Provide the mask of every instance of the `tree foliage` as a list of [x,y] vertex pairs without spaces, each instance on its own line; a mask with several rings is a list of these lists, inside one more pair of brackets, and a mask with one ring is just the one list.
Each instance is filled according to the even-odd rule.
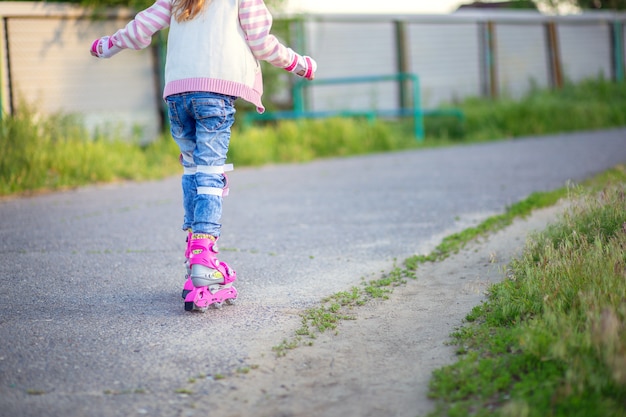
[[577,0],[578,6],[584,9],[599,9],[622,10],[626,10],[626,0]]
[[573,6],[585,10],[626,10],[626,0],[536,0],[536,2],[544,5],[554,10],[558,9],[561,6]]
[[556,11],[562,9],[602,10],[626,10],[626,0],[521,0],[503,1],[488,0],[484,1],[475,1],[470,4],[464,4],[460,8],[494,8],[517,9],[537,9],[537,6],[543,6],[550,10]]

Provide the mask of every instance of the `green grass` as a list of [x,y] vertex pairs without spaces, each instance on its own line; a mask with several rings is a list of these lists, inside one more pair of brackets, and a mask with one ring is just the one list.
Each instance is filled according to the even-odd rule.
[[4,117],[0,121],[0,144],[2,148],[0,155],[0,196],[33,191],[74,187],[88,184],[124,180],[143,180],[159,178],[169,175],[179,169],[176,146],[171,139],[159,139],[148,145],[140,145],[137,141],[112,137],[105,135],[90,136],[77,116],[67,115],[55,115],[45,118],[39,117],[28,109],[21,109],[16,116]]
[[[468,99],[454,105],[466,115],[463,121],[447,116],[431,116],[425,118],[426,139],[420,143],[415,140],[411,120],[379,120],[372,122],[361,119],[339,119],[284,121],[263,126],[245,127],[235,122],[228,159],[238,166],[255,166],[273,163],[304,162],[319,158],[333,157],[505,139],[529,135],[626,126],[626,83],[614,83],[601,79],[567,85],[559,91],[535,90],[518,100]],[[102,182],[157,179],[179,173],[178,151],[168,132],[150,144],[141,144],[137,138],[120,137],[116,132],[89,133],[77,115],[54,115],[44,118],[29,108],[20,108],[14,116],[3,115],[0,126],[0,196],[45,190],[54,190]]]
[[517,137],[529,135],[540,135],[558,132],[569,132],[581,130],[591,130],[614,126],[626,126],[626,83],[616,84],[600,79],[584,81],[578,84],[566,84],[561,90],[553,91],[535,89],[519,100],[502,99],[495,102],[483,99],[470,99],[460,105],[466,116],[464,130],[465,138],[474,141]]
[[454,344],[458,347],[459,361],[434,372],[429,394],[437,402],[437,408],[430,417],[446,416],[626,416],[626,219],[626,167],[620,166],[591,182],[579,192],[572,207],[556,222],[540,233],[532,235],[522,255],[509,264],[508,278],[489,289],[488,299],[469,313],[466,324],[452,335]]
[[382,152],[417,147],[415,139],[410,133],[403,131],[404,125],[396,126],[381,122],[372,123],[361,119],[352,119],[331,118],[323,120],[288,120],[251,128],[234,128],[229,150],[229,157],[235,164],[248,165],[261,165],[271,163],[304,162],[319,158],[354,155],[375,152]]

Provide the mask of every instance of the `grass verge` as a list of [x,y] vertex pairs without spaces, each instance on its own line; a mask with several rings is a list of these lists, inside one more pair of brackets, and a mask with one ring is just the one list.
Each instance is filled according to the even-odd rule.
[[532,235],[521,257],[510,263],[507,279],[490,287],[487,301],[476,307],[467,317],[467,324],[452,335],[454,344],[458,347],[459,359],[455,364],[436,370],[431,381],[430,396],[437,402],[437,409],[428,416],[586,416],[626,416],[626,168],[622,166],[609,172],[593,184],[559,220],[541,233]]
[[504,228],[517,218],[529,215],[533,210],[553,205],[562,197],[578,201],[562,220],[534,237],[521,259],[514,261],[507,279],[491,288],[488,301],[474,309],[467,317],[468,325],[453,334],[453,342],[458,346],[459,362],[434,372],[429,395],[437,402],[437,408],[429,417],[498,415],[507,416],[625,416],[626,380],[626,202],[626,167],[622,164],[577,186],[535,194],[507,209],[505,213],[488,219],[476,227],[446,238],[431,255],[413,257],[380,278],[326,298],[320,306],[301,313],[302,324],[293,337],[272,348],[278,356],[285,356],[289,350],[312,343],[321,332],[335,331],[342,320],[354,319],[354,309],[374,298],[385,298],[396,287],[416,278],[416,271],[420,263],[439,261],[458,251],[469,242]]
[[0,145],[3,149],[0,153],[0,196],[43,190],[56,190],[96,183],[101,183],[125,180],[145,180],[163,178],[179,170],[176,145],[170,138],[161,138],[149,144],[141,145],[137,140],[117,138],[114,133],[90,136],[79,117],[72,115],[55,115],[45,118],[39,117],[30,110],[25,108],[19,111],[17,115],[0,119]]
[[[425,118],[426,138],[422,143],[415,140],[411,120],[379,120],[372,122],[359,119],[337,119],[286,121],[248,128],[235,124],[228,159],[238,166],[256,166],[270,163],[305,162],[313,159],[409,149],[423,148],[577,130],[626,126],[626,84],[597,79],[568,85],[557,91],[535,89],[520,99],[468,99],[454,105],[465,114],[463,121],[453,117],[430,116]],[[168,132],[149,144],[141,144],[137,138],[124,138],[114,131],[89,134],[78,115],[54,115],[44,118],[27,108],[20,108],[14,116],[2,116],[0,124],[0,196],[43,190],[54,190],[101,182],[157,179],[180,173],[178,151]]]
[[599,129],[614,126],[626,126],[626,83],[612,83],[601,78],[582,81],[576,84],[568,83],[561,89],[555,91],[535,88],[519,99],[503,98],[496,101],[472,98],[462,102],[460,107],[465,113],[466,121],[461,132],[463,140],[484,141],[495,138],[512,138],[524,136]]

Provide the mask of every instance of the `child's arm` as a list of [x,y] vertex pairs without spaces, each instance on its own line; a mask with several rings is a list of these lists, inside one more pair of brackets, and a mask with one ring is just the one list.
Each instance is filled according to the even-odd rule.
[[127,24],[125,28],[119,30],[112,36],[108,36],[95,40],[92,44],[90,52],[94,56],[102,58],[109,58],[124,49],[132,49],[137,50],[145,48],[151,43],[152,36],[158,31],[163,29],[169,27],[171,15],[171,2],[168,0],[157,0],[152,6],[138,13],[132,21]]
[[310,80],[314,78],[317,65],[313,59],[307,56],[301,56],[289,48],[285,47],[275,36],[270,33],[272,22],[272,17],[263,0],[240,0],[239,17],[242,28],[246,35],[246,38],[251,50],[257,59],[266,61],[275,66],[294,73],[299,76],[303,77]]

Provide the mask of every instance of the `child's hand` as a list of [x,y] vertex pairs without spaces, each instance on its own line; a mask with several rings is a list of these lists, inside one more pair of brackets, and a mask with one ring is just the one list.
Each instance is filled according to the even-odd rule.
[[308,56],[304,56],[302,57],[306,63],[306,67],[296,73],[297,75],[307,79],[308,80],[313,80],[315,77],[315,72],[317,69],[317,64],[315,60]]
[[315,77],[315,73],[317,69],[317,64],[315,60],[308,56],[302,56],[294,52],[294,56],[292,64],[284,69],[295,74],[300,77],[304,78],[308,80],[313,80]]
[[106,36],[95,40],[92,44],[90,51],[91,55],[100,58],[109,58],[122,50],[113,44],[112,39],[108,36]]

